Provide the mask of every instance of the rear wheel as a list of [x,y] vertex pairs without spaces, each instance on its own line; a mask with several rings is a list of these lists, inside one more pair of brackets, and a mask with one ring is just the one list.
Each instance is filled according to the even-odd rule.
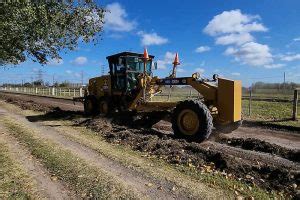
[[213,119],[208,108],[202,102],[195,100],[188,100],[179,103],[174,110],[172,116],[172,126],[175,136],[180,137],[178,138],[183,138],[194,141],[202,141],[208,138],[211,133],[213,126],[213,122],[212,124]]
[[108,98],[103,97],[99,99],[99,113],[105,116],[106,116],[110,113],[112,112],[112,108],[111,103]]
[[87,115],[92,115],[96,114],[96,101],[94,97],[92,96],[87,96],[85,100],[84,101],[84,113]]

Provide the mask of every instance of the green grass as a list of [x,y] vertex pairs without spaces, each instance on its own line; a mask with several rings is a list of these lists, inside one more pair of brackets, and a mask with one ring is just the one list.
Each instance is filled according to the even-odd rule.
[[28,175],[21,167],[16,161],[11,158],[8,148],[4,143],[5,142],[0,142],[0,199],[32,199],[34,196],[32,190],[32,183]]
[[[243,113],[244,119],[252,120],[257,121],[263,122],[263,123],[272,125],[273,124],[285,126],[291,126],[300,128],[300,121],[294,121],[290,118],[292,118],[292,103],[290,102],[281,102],[259,101],[255,101],[253,100],[251,104],[251,115],[249,115],[249,100],[244,100],[242,101],[243,109]],[[300,106],[298,103],[298,110],[300,111]],[[298,115],[300,119],[300,113]]]
[[59,179],[65,182],[75,191],[81,196],[86,198],[90,197],[98,199],[137,199],[137,194],[133,191],[126,188],[120,183],[112,177],[97,168],[90,166],[83,160],[77,157],[70,152],[63,149],[50,141],[42,140],[35,136],[33,132],[25,127],[12,121],[11,119],[6,118],[2,120],[4,124],[18,140],[24,144],[31,151],[32,155],[39,159],[43,164],[51,173],[56,175]]

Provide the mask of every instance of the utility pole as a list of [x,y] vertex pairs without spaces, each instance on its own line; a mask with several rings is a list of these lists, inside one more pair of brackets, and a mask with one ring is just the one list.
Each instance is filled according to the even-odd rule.
[[37,81],[40,81],[42,86],[43,84],[43,73],[42,69],[39,69],[37,72],[37,78],[36,76]]
[[283,85],[283,89],[285,93],[285,86],[286,78],[285,73],[284,71],[283,80],[284,78]]
[[83,80],[84,76],[83,71],[81,71],[81,86],[83,86]]
[[101,65],[101,75],[103,76],[105,72],[104,67],[104,65]]
[[52,84],[53,82],[52,86],[54,86],[55,82],[55,74],[53,74],[52,79]]

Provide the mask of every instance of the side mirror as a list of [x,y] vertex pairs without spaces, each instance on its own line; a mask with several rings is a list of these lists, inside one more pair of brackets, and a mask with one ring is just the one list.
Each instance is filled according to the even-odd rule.
[[118,65],[122,65],[122,63],[123,59],[121,58],[119,58],[118,61]]
[[157,70],[157,62],[154,62],[152,66],[152,69]]
[[214,74],[213,76],[213,80],[216,81],[218,80],[219,76],[218,74]]

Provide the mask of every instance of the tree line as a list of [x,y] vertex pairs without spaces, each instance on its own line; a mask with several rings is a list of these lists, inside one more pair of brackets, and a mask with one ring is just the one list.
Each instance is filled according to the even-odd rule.
[[251,85],[252,90],[261,89],[271,89],[284,90],[282,89],[287,90],[293,90],[297,88],[300,88],[300,83],[291,82],[287,83],[270,83],[260,82],[256,82]]

